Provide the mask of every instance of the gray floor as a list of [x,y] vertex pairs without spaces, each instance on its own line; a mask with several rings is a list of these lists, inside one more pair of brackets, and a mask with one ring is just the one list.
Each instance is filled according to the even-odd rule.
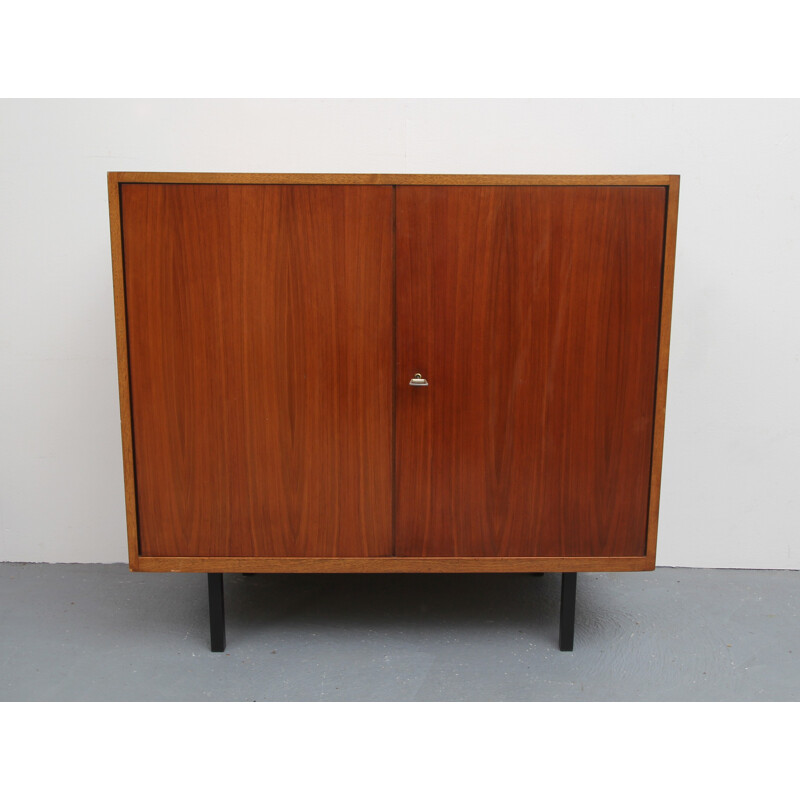
[[661,568],[652,573],[579,575],[575,652],[562,654],[556,647],[560,576],[494,575],[229,575],[225,579],[228,646],[226,654],[209,653],[206,576],[186,574],[131,574],[124,565],[0,564],[0,700],[398,700],[498,701],[605,700],[800,700],[800,572]]

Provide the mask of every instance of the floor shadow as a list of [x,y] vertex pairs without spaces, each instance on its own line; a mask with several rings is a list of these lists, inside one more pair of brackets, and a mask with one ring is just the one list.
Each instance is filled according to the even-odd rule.
[[[224,575],[225,613],[230,642],[263,641],[265,635],[283,632],[287,634],[331,632],[347,635],[375,632],[385,635],[424,634],[468,635],[477,630],[513,635],[522,634],[552,646],[558,639],[561,573],[548,573],[538,576],[526,573],[438,574],[255,574],[250,576],[234,573]],[[130,573],[121,569],[100,579],[90,571],[80,581],[78,574],[69,576],[63,602],[75,599],[91,613],[90,627],[108,625],[140,637],[175,635],[175,630],[192,630],[191,636],[207,637],[209,628],[207,586],[205,574]],[[599,584],[585,575],[578,579],[576,631],[592,638],[596,631],[587,621],[613,613],[604,580]]]
[[330,628],[351,631],[380,629],[387,633],[412,629],[424,633],[492,626],[499,630],[525,631],[530,636],[550,641],[557,637],[561,579],[559,574],[532,575],[528,574],[315,574],[289,575],[259,574],[248,576],[233,574],[225,576],[225,601],[228,626],[236,629],[237,638],[263,637],[263,633],[278,625],[285,630]]

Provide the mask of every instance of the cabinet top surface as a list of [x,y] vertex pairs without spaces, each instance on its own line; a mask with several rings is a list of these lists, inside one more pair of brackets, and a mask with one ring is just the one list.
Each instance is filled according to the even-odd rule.
[[108,172],[109,184],[134,183],[260,184],[346,184],[369,185],[441,185],[463,186],[498,185],[601,186],[605,185],[628,186],[640,185],[651,186],[675,186],[679,180],[678,175],[565,175],[407,174],[350,174],[328,173],[275,173],[159,172]]

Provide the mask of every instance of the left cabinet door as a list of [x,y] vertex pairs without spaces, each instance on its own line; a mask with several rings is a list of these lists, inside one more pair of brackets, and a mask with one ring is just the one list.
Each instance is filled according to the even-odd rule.
[[393,188],[375,186],[125,184],[120,186],[139,548],[143,556],[366,557],[392,555],[393,276]]

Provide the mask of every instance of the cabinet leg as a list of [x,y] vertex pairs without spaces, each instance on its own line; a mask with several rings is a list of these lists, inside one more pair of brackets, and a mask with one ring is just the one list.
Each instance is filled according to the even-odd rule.
[[561,651],[573,651],[575,618],[577,573],[565,573],[562,576],[560,620],[559,647]]
[[223,582],[223,573],[208,573],[209,612],[211,649],[212,652],[224,652],[226,645]]

